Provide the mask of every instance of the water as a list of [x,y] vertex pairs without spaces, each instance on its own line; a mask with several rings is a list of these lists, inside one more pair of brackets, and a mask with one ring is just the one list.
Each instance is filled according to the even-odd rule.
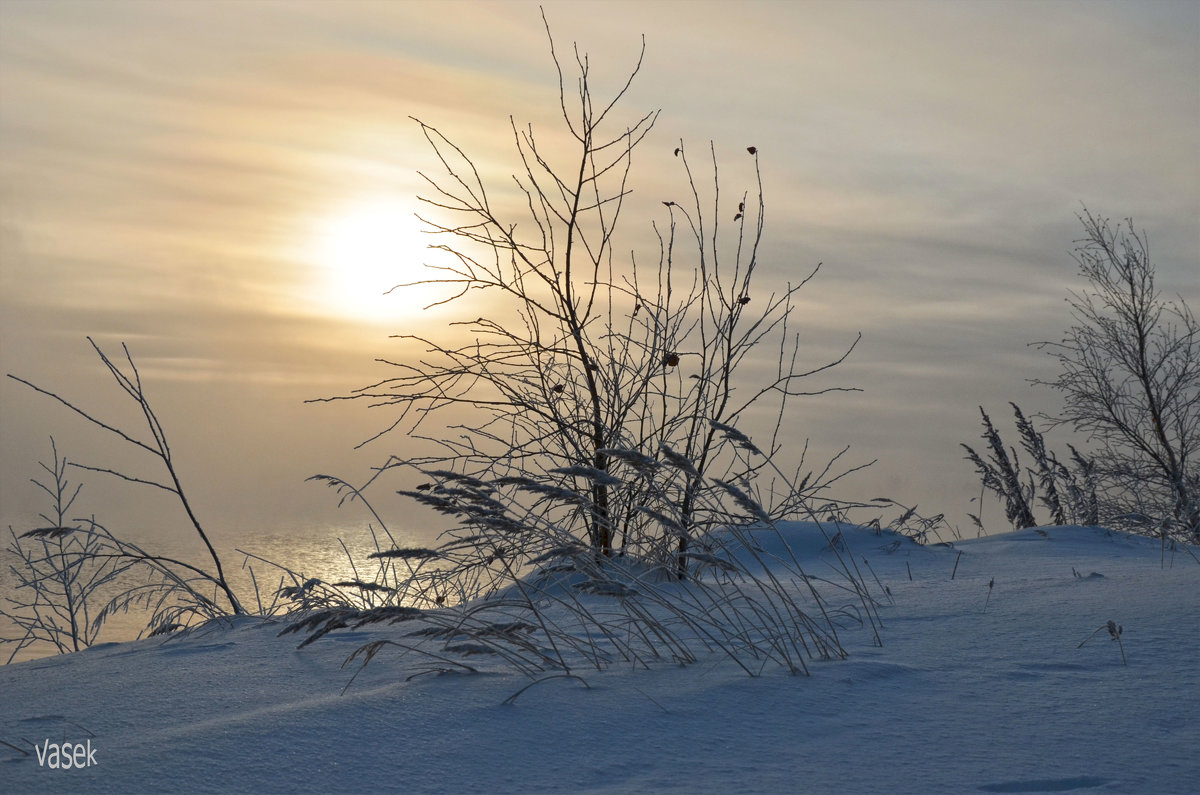
[[[378,565],[367,556],[377,548],[369,530],[361,526],[352,528],[318,527],[276,532],[257,532],[238,539],[214,537],[213,542],[220,556],[227,580],[247,610],[257,612],[260,600],[268,606],[280,584],[291,585],[293,579],[280,568],[241,553],[237,549],[288,569],[303,577],[318,577],[327,582],[355,579],[356,575],[368,581],[374,577]],[[214,564],[195,534],[180,533],[178,537],[149,541],[137,540],[146,552],[179,559],[211,572]],[[97,642],[134,640],[145,628],[150,613],[136,609],[109,617],[102,628]],[[6,599],[17,595],[17,580],[10,568],[24,565],[5,543],[0,551],[0,606],[9,611],[13,607]],[[34,659],[56,653],[55,646],[39,643],[24,649],[14,658],[14,662]],[[0,617],[0,638],[20,637],[16,627],[6,617]],[[93,614],[120,589],[111,588],[93,599]],[[396,542],[401,545],[428,544],[393,530]],[[0,665],[9,659],[13,646],[3,643],[0,647]],[[389,548],[392,542],[381,532],[377,541],[382,548]],[[224,596],[215,596],[217,604],[228,606]],[[6,541],[12,541],[5,531]],[[201,592],[213,596],[209,590]]]

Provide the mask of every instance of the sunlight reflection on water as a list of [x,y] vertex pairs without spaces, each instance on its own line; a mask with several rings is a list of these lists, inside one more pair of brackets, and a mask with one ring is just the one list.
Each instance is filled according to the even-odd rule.
[[[280,585],[293,585],[292,577],[279,567],[286,567],[302,578],[318,577],[327,583],[354,579],[372,580],[378,570],[377,562],[367,557],[378,548],[369,530],[359,526],[354,528],[320,527],[294,530],[245,533],[237,542],[222,536],[213,539],[228,581],[248,611],[257,612],[258,600],[269,606]],[[147,552],[180,559],[207,570],[213,569],[211,559],[195,553],[198,543],[195,536],[182,535],[178,538],[140,543]],[[128,613],[119,613],[106,620],[97,642],[133,640],[145,627],[150,615],[144,611],[132,610]],[[13,610],[7,598],[16,596],[17,579],[10,567],[21,568],[21,560],[4,545],[0,550],[0,605],[6,610]],[[35,659],[54,653],[52,645],[39,643],[21,650],[13,662]],[[5,617],[0,617],[0,638],[18,637],[16,628]],[[405,533],[393,532],[396,543],[402,546],[418,544]],[[99,611],[114,590],[94,598],[93,614]],[[13,649],[12,644],[0,644],[0,664],[6,662]],[[377,537],[379,549],[391,548],[392,541],[380,531]],[[218,596],[215,601],[225,605],[224,596]],[[212,597],[210,590],[201,592]]]

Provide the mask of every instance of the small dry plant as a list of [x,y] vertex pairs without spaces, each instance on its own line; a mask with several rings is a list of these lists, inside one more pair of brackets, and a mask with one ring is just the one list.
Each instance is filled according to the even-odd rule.
[[[620,665],[647,667],[656,662],[691,663],[712,652],[724,657],[753,677],[769,666],[807,674],[807,660],[845,657],[838,635],[839,626],[869,622],[877,629],[875,607],[842,544],[828,534],[824,540],[838,577],[837,581],[807,576],[777,525],[751,495],[734,483],[718,486],[725,499],[700,507],[723,517],[722,526],[692,540],[687,553],[687,576],[679,578],[677,546],[667,543],[658,554],[604,556],[555,523],[556,509],[593,509],[577,492],[525,479],[490,482],[451,472],[429,472],[430,484],[412,495],[459,520],[436,549],[383,551],[379,559],[420,561],[386,591],[389,604],[356,605],[325,590],[323,604],[311,601],[315,586],[287,590],[300,610],[280,634],[303,633],[302,648],[334,630],[382,623],[411,625],[403,635],[367,643],[346,660],[368,662],[384,647],[392,647],[417,660],[417,672],[478,670],[469,659],[483,656],[534,679]],[[640,464],[620,473],[644,494],[666,493],[687,462],[671,456],[646,461],[614,448],[608,455]],[[678,520],[647,506],[657,519],[678,529]],[[840,604],[818,591],[818,584],[846,597]],[[508,542],[496,544],[496,533],[503,533]],[[815,532],[825,533],[824,525],[815,520]],[[532,493],[533,502],[517,499]]]
[[1097,629],[1076,647],[1081,648],[1099,633],[1107,630],[1110,636],[1110,639],[1117,642],[1120,649],[1123,665],[1127,665],[1126,657],[1124,651],[1121,637],[1123,633],[1123,627],[1117,624],[1114,621],[1110,620]]
[[216,591],[210,598],[204,591],[216,585],[213,577],[191,564],[146,552],[142,547],[117,537],[93,517],[81,518],[70,515],[83,484],[70,482],[66,474],[71,465],[51,438],[52,463],[39,463],[49,478],[32,482],[50,497],[51,509],[39,516],[45,525],[19,533],[9,527],[12,540],[7,549],[20,563],[9,567],[15,582],[12,596],[6,596],[0,614],[18,628],[18,637],[0,638],[0,644],[14,644],[7,662],[11,662],[24,649],[34,645],[53,646],[58,653],[78,651],[95,643],[105,621],[116,613],[137,609],[148,611],[146,632],[153,635],[174,631],[194,623],[229,614],[218,605]]
[[16,583],[12,595],[6,596],[0,614],[17,627],[20,637],[0,638],[0,644],[14,644],[7,662],[11,662],[23,649],[36,644],[49,644],[61,653],[80,650],[94,643],[104,619],[94,614],[98,592],[131,566],[132,562],[119,563],[95,557],[104,549],[101,537],[72,521],[70,514],[83,484],[72,484],[67,477],[68,461],[59,455],[57,446],[51,437],[51,463],[40,462],[39,466],[49,478],[31,480],[50,499],[50,510],[38,515],[44,525],[18,534],[9,526],[11,541],[7,549],[22,565],[9,567]]
[[[24,632],[14,640],[18,651],[37,641],[52,644],[59,651],[74,651],[93,642],[107,616],[133,609],[149,611],[147,630],[151,635],[171,632],[212,618],[248,613],[228,582],[218,555],[184,491],[164,429],[145,392],[139,371],[127,347],[122,345],[124,363],[107,355],[89,336],[88,342],[123,394],[132,401],[145,424],[140,433],[126,430],[99,418],[60,395],[14,375],[7,376],[62,405],[93,426],[115,436],[162,467],[159,478],[138,477],[108,466],[83,464],[61,458],[53,446],[53,465],[41,464],[52,480],[33,482],[52,498],[53,513],[41,515],[47,525],[18,535],[10,528],[13,539],[10,549],[23,565],[12,567],[19,596],[1,611]],[[68,514],[80,488],[71,489],[66,476],[69,468],[99,473],[133,485],[165,491],[174,497],[211,557],[211,569],[155,553],[121,538],[92,518],[73,518]],[[260,612],[267,610],[259,599]]]
[[[1049,524],[1058,525],[1076,524],[1095,525],[1099,523],[1096,471],[1095,463],[1069,444],[1070,458],[1066,464],[1046,447],[1044,436],[1015,403],[1011,403],[1022,447],[1034,463],[1023,466],[1016,449],[1005,445],[986,411],[980,406],[986,458],[969,445],[961,445],[967,452],[966,458],[974,464],[984,490],[994,493],[1004,504],[1006,518],[1016,530],[1030,528],[1039,524],[1034,511],[1038,502],[1049,511]],[[981,514],[968,514],[981,533],[983,532]]]

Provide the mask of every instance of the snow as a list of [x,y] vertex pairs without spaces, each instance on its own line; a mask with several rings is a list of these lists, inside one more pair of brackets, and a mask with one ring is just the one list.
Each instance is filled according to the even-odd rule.
[[[354,648],[399,631],[394,627],[336,631],[300,650],[298,635],[277,636],[283,625],[256,617],[215,623],[179,636],[94,647],[83,652],[0,667],[0,793],[55,792],[755,793],[764,792],[867,793],[1061,792],[1196,793],[1200,788],[1200,567],[1189,549],[1164,550],[1157,541],[1089,528],[1055,526],[928,547],[858,527],[841,530],[880,605],[882,648],[867,625],[841,629],[848,660],[811,663],[808,677],[771,669],[752,679],[716,655],[685,668],[663,663],[648,670],[582,670],[537,684],[504,703],[531,681],[483,658],[471,657],[480,674],[418,674],[414,662],[387,647],[349,684],[359,665],[340,666]],[[96,765],[70,771],[39,766],[37,751],[46,743],[91,743]],[[831,557],[813,526],[796,523],[785,528],[807,571],[820,575]],[[1078,646],[1109,619],[1119,624],[1127,665],[1106,629]]]

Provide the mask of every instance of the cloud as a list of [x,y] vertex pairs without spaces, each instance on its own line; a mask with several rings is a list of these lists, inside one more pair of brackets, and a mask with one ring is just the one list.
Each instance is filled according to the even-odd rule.
[[[864,330],[864,343],[837,377],[868,391],[803,406],[833,449],[852,436],[866,457],[891,450],[909,482],[922,467],[945,475],[958,438],[975,433],[975,405],[1027,394],[1023,380],[1045,365],[1025,343],[1056,334],[1067,322],[1061,300],[1075,276],[1069,253],[1080,208],[1134,219],[1148,230],[1164,289],[1195,295],[1195,250],[1200,237],[1200,46],[1200,11],[1193,3],[792,3],[550,3],[546,9],[564,67],[571,68],[578,39],[602,94],[618,90],[647,38],[643,70],[611,120],[617,126],[661,106],[659,125],[635,157],[630,201],[618,250],[648,263],[658,255],[651,222],[665,220],[661,202],[689,195],[674,148],[683,137],[691,164],[702,174],[711,138],[720,156],[723,225],[756,176],[745,146],[757,145],[768,196],[761,290],[776,289],[826,263],[800,298],[798,320],[814,360],[822,360]],[[563,152],[556,79],[535,3],[59,2],[0,5],[0,321],[3,370],[32,373],[90,366],[82,334],[132,342],[150,374],[183,394],[203,383],[256,394],[237,421],[251,424],[277,410],[260,401],[358,383],[385,342],[382,328],[323,311],[307,237],[327,213],[365,195],[410,199],[424,188],[415,171],[441,168],[408,115],[436,124],[472,156],[499,207],[518,209],[510,113],[557,153]],[[398,313],[395,331],[432,323]]]

